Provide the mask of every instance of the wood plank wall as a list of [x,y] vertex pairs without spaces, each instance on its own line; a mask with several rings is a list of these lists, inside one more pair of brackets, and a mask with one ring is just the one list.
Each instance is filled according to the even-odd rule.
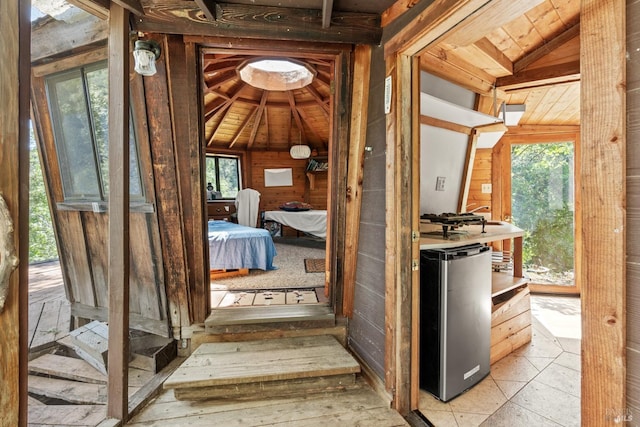
[[[327,209],[327,185],[328,181],[326,172],[314,174],[314,186],[311,190],[310,182],[305,173],[308,162],[306,159],[292,159],[289,152],[273,151],[253,151],[247,156],[250,169],[250,177],[245,187],[253,188],[261,193],[260,210],[276,210],[284,203],[290,201],[302,201],[311,204],[314,209]],[[264,169],[276,169],[279,168],[292,168],[293,186],[273,187],[265,187],[264,174]]]
[[627,278],[627,341],[626,345],[627,365],[627,405],[626,409],[632,414],[634,421],[640,417],[640,0],[628,1],[626,6],[627,32],[627,52],[629,56],[627,63],[627,205],[627,260],[626,264]]
[[467,202],[468,210],[471,210],[481,206],[489,206],[489,209],[484,209],[478,212],[482,213],[491,211],[492,201],[492,193],[482,193],[482,184],[492,184],[492,155],[493,149],[486,149],[477,149],[473,166],[471,180]]
[[[348,338],[349,345],[361,358],[381,379],[385,379],[385,262],[386,258],[385,245],[385,178],[386,146],[386,118],[384,112],[384,96],[369,96],[369,106],[366,145],[372,147],[372,151],[365,153],[361,215],[353,316],[349,323]],[[380,47],[372,47],[370,94],[384,93],[385,66],[383,53],[384,49]]]

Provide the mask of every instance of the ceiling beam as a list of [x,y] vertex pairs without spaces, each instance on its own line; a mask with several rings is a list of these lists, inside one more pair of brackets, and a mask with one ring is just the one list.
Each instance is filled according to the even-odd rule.
[[202,11],[207,19],[211,21],[216,21],[216,2],[208,0],[195,0],[195,2]]
[[140,1],[141,0],[111,0],[118,5],[134,14],[140,16],[144,16],[145,14],[144,9]]
[[287,94],[292,114],[300,132],[300,141],[306,143],[307,139],[306,133],[303,126],[302,121],[296,107],[295,99],[293,95],[292,91],[287,91]]
[[329,28],[331,23],[331,19],[333,10],[333,0],[323,0],[322,13],[322,28]]
[[380,15],[373,13],[365,13],[332,11],[330,28],[323,28],[321,13],[316,9],[311,9],[265,6],[225,3],[216,3],[216,21],[211,21],[204,17],[201,10],[195,2],[172,0],[166,0],[161,7],[148,8],[145,18],[133,20],[134,31],[182,34],[186,36],[217,37],[269,40],[272,44],[275,37],[280,40],[308,41],[321,43],[334,42],[361,44],[379,44],[382,37],[382,29],[380,25]]
[[571,82],[580,81],[580,60],[567,63],[521,71],[511,76],[500,77],[496,81],[496,87],[505,92],[509,92],[515,90],[521,90],[525,88],[532,88]]
[[67,0],[68,3],[79,8],[80,9],[101,19],[106,20],[109,16],[110,0]]
[[268,94],[268,91],[263,91],[262,98],[259,106],[257,111],[255,119],[250,138],[247,144],[247,149],[251,149],[255,141],[256,136],[259,128],[263,113],[265,111]]
[[480,51],[494,62],[497,68],[499,68],[505,72],[503,73],[512,74],[513,72],[513,64],[511,60],[499,49],[485,37],[484,37],[473,44],[480,50]]
[[544,0],[494,0],[487,3],[473,13],[466,19],[456,26],[455,31],[452,31],[443,36],[440,41],[456,46],[467,46],[485,37],[487,33],[508,23],[524,14],[542,2]]
[[518,72],[523,70],[536,61],[549,54],[559,47],[575,37],[579,37],[580,33],[580,24],[578,23],[555,37],[548,42],[540,46],[517,61],[513,65],[513,71]]

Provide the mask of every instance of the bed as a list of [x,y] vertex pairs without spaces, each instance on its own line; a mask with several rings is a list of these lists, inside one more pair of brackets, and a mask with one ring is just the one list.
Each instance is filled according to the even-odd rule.
[[326,239],[327,221],[327,210],[321,210],[289,211],[281,210],[274,211],[264,211],[264,221],[274,221],[300,231],[308,233],[314,236]]
[[271,236],[267,230],[260,228],[253,228],[226,221],[212,220],[208,222],[208,230],[210,265],[210,270],[251,269],[274,270],[273,259],[276,255],[276,249]]

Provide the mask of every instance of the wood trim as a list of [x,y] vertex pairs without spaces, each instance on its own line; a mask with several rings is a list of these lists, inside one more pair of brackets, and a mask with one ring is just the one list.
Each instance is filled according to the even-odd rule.
[[[271,40],[276,33],[279,39],[319,42],[329,42],[367,44],[379,44],[382,36],[379,15],[372,13],[361,13],[333,11],[330,28],[322,28],[322,17],[317,10],[310,9],[225,3],[216,3],[216,26],[212,24],[203,14],[195,2],[183,2],[171,2],[150,8],[143,19],[136,20],[133,24],[136,31],[156,33],[167,33],[191,35]],[[287,31],[275,31],[286,26]]]
[[362,185],[364,165],[364,150],[366,142],[366,133],[368,121],[368,110],[371,61],[371,47],[360,45],[355,48],[353,80],[354,82],[352,102],[349,153],[347,172],[346,208],[345,247],[344,267],[343,314],[351,319],[353,310],[358,250],[360,216],[362,201]]
[[465,158],[465,163],[463,169],[463,174],[461,182],[460,194],[457,209],[458,212],[466,212],[466,209],[470,186],[475,158],[478,137],[478,133],[476,129],[468,136],[467,148]]
[[3,36],[0,40],[0,49],[3,53],[3,60],[0,64],[0,94],[3,104],[3,118],[0,122],[0,156],[2,163],[0,170],[0,192],[6,200],[8,210],[13,222],[14,230],[12,242],[17,251],[18,258],[22,261],[9,277],[7,292],[7,299],[0,313],[0,364],[3,368],[0,377],[0,406],[3,410],[2,418],[5,425],[27,426],[27,382],[23,380],[27,375],[28,353],[27,333],[28,328],[28,243],[28,192],[21,191],[21,183],[29,181],[29,132],[28,128],[29,108],[29,80],[19,76],[29,76],[30,29],[28,1],[11,0],[2,3],[0,17],[0,26],[3,30]]
[[576,37],[579,37],[580,33],[580,24],[578,22],[548,42],[513,63],[513,71],[517,73],[527,68],[531,64],[552,52],[563,44]]
[[88,13],[93,15],[101,19],[105,20],[109,18],[109,10],[110,0],[68,0],[68,4],[69,3],[83,10]]
[[[613,420],[607,418],[611,411],[623,410],[626,406],[626,267],[624,262],[626,253],[625,228],[626,185],[625,181],[626,147],[626,37],[626,2],[622,0],[583,0],[581,4],[581,108],[582,112],[581,155],[582,164],[581,179],[583,222],[582,232],[584,251],[583,269],[581,276],[583,289],[582,298],[582,324],[584,333],[582,337],[582,359],[581,418],[584,426],[612,424]],[[600,34],[607,34],[606,39],[601,38]]]
[[119,420],[126,421],[128,414],[129,311],[129,284],[130,264],[129,231],[129,71],[129,12],[115,4],[111,5],[109,23],[109,197],[108,286],[109,290],[108,389],[107,416]]

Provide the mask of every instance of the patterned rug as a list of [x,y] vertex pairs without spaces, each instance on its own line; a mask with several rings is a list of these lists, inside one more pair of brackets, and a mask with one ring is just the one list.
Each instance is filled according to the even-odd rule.
[[[218,292],[212,293],[212,308],[224,308],[246,306],[280,305],[303,304],[316,304],[320,302],[317,293],[317,289],[296,289],[290,290],[267,290],[251,291],[253,290],[241,291]],[[322,291],[323,287],[318,289]]]
[[325,260],[324,258],[321,258],[317,259],[304,259],[305,269],[306,273],[324,273],[325,271]]

